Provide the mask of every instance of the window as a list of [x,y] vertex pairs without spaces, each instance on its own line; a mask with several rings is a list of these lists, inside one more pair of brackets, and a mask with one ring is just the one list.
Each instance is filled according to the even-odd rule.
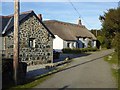
[[30,38],[29,41],[29,47],[35,47],[35,38]]
[[67,47],[69,48],[70,47],[70,43],[67,43]]

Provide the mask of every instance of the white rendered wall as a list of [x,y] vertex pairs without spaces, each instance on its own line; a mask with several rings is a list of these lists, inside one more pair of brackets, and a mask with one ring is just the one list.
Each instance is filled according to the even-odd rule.
[[70,42],[70,48],[76,48],[76,42]]
[[84,41],[85,47],[86,49],[88,46],[88,44],[90,40],[87,38],[86,37]]
[[79,45],[79,48],[83,48],[82,42],[84,44],[84,48],[87,48],[88,46],[89,40],[90,42],[89,38],[84,38],[86,39],[81,38],[80,37],[78,41]]
[[[74,41],[63,41],[63,48],[76,48],[76,42]],[[69,43],[69,47],[67,47],[67,43]]]
[[59,50],[63,49],[63,41],[59,36],[55,35],[54,34],[55,38],[53,41],[53,49],[58,49]]
[[96,41],[93,41],[93,47],[96,47]]
[[74,42],[73,48],[77,48],[77,42]]
[[63,41],[63,48],[67,48],[67,41]]

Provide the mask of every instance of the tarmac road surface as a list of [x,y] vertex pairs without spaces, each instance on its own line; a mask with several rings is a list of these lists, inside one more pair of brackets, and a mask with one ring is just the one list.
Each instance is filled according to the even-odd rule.
[[117,86],[116,87],[116,82],[114,78],[111,73],[111,68],[109,64],[103,60],[103,57],[113,52],[112,48],[111,50],[107,50],[95,52],[90,55],[81,57],[75,58],[72,63],[68,66],[62,71],[59,72],[55,74],[50,78],[45,81],[34,88],[59,88],[63,89],[68,88],[116,88]]

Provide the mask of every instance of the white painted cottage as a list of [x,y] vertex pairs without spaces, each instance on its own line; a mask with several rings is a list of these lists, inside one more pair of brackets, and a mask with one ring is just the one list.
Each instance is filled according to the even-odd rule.
[[81,20],[77,20],[80,22],[77,24],[75,24],[64,22],[59,21],[55,20],[47,20],[49,21],[44,21],[44,23],[54,35],[56,37],[53,41],[53,49],[58,50],[62,50],[64,48],[87,48],[90,44],[92,47],[96,47],[96,38],[85,26],[81,24]]

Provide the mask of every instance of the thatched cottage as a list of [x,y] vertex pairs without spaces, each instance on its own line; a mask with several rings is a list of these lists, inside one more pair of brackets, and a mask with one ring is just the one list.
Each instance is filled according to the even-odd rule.
[[[20,14],[19,19],[20,24],[19,27],[19,44],[20,52],[19,56],[20,60],[28,63],[28,65],[33,64],[50,63],[52,62],[53,58],[53,38],[55,38],[53,34],[51,32],[44,24],[42,21],[42,18],[40,13],[38,16],[33,12],[35,11],[28,11]],[[2,44],[3,54],[3,58],[13,58],[13,33],[14,27],[14,16],[12,15],[8,15],[10,16],[0,16],[0,18],[2,21],[2,27],[0,28],[2,35]]]
[[56,20],[52,20],[44,21],[44,23],[54,35],[56,37],[53,41],[53,49],[58,50],[58,51],[63,49],[64,48],[86,48],[90,46],[92,47],[96,47],[96,37],[83,25],[82,24],[80,18],[78,21],[78,24],[74,24],[65,22],[58,21]]

